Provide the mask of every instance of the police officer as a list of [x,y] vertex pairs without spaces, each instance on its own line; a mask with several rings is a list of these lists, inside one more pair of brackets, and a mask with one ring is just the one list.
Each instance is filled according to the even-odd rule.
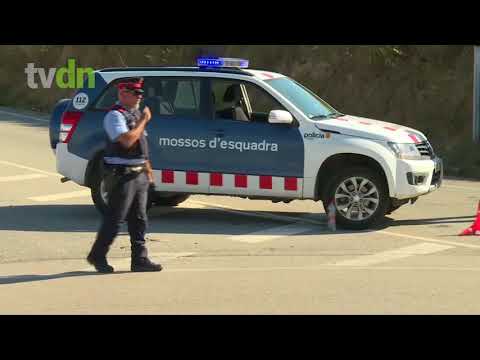
[[161,271],[163,267],[150,261],[145,243],[145,237],[147,222],[147,203],[149,186],[153,182],[153,178],[148,160],[148,148],[145,136],[145,128],[152,116],[147,106],[142,112],[138,109],[143,95],[143,78],[129,78],[117,84],[119,101],[107,114],[104,119],[104,126],[107,136],[107,144],[104,160],[106,176],[104,180],[108,191],[108,205],[100,228],[87,260],[99,273],[111,273],[115,270],[108,263],[106,257],[108,251],[119,231],[121,224],[127,220],[131,244],[131,271],[140,272]]

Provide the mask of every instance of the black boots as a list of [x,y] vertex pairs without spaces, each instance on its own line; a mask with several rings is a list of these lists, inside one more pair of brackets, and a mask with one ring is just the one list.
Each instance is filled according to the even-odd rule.
[[[162,266],[160,264],[156,264],[146,257],[142,257],[138,258],[132,258],[131,265],[131,272],[158,272],[162,270]],[[96,270],[100,273],[114,273],[114,268],[108,264],[106,258],[95,257],[90,254],[87,258],[88,263],[95,267]]]
[[96,270],[100,273],[112,273],[114,272],[114,268],[108,264],[106,258],[97,258],[93,256],[90,253],[87,258],[88,263],[95,267]]
[[142,257],[140,258],[132,258],[131,265],[131,271],[134,272],[157,272],[162,270],[162,266],[160,264],[156,264],[146,257]]

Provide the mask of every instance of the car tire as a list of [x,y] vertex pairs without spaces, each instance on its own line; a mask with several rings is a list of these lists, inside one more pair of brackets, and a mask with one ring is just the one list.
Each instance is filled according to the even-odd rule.
[[327,212],[329,202],[335,198],[336,222],[339,228],[354,230],[363,230],[371,228],[383,220],[390,206],[390,201],[388,192],[388,188],[384,179],[376,172],[366,167],[355,167],[342,170],[334,176],[328,185],[323,201],[324,207]]
[[156,193],[155,199],[152,200],[153,204],[153,206],[163,206],[172,207],[176,206],[185,201],[190,197],[190,195],[182,194],[178,194],[170,196],[165,196],[160,193]]
[[396,206],[390,205],[386,213],[386,215],[390,215],[391,214],[403,206],[404,205],[400,205]]
[[96,208],[99,212],[103,214],[106,212],[107,206],[106,200],[103,195],[103,180],[104,174],[103,161],[97,161],[92,175],[92,179],[90,183],[91,195],[92,200]]

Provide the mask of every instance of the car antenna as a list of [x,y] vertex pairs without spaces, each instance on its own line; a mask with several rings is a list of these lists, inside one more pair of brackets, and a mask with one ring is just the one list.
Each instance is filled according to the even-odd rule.
[[117,48],[115,49],[118,55],[123,66],[124,67],[128,67],[128,66],[121,55],[118,49]]

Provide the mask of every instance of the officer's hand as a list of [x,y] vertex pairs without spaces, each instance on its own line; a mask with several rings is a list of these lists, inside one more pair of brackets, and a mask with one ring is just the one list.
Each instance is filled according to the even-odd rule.
[[142,114],[145,118],[146,121],[149,122],[151,118],[152,117],[151,112],[148,106],[144,106],[146,107],[144,108]]

